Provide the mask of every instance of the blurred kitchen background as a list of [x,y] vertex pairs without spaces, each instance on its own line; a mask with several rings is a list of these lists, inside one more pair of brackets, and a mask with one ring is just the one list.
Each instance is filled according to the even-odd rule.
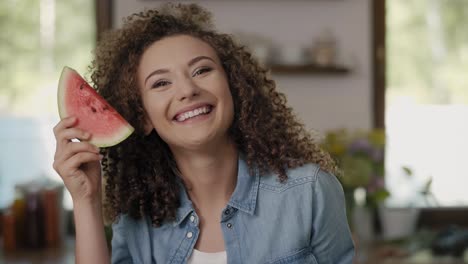
[[[241,43],[247,46],[263,65],[270,68],[279,90],[286,94],[289,103],[306,126],[323,140],[323,145],[337,160],[343,170],[342,181],[347,200],[348,217],[358,250],[356,263],[453,263],[468,263],[468,178],[466,166],[468,143],[468,47],[468,1],[462,0],[253,0],[207,0],[198,2],[213,13],[217,29],[231,34]],[[165,1],[147,0],[1,0],[0,5],[0,190],[0,263],[73,263],[73,231],[71,199],[52,168],[55,145],[52,128],[59,121],[56,98],[58,79],[63,66],[70,66],[89,78],[87,68],[93,57],[92,51],[99,36],[107,29],[120,27],[125,16],[144,9],[156,6]]]

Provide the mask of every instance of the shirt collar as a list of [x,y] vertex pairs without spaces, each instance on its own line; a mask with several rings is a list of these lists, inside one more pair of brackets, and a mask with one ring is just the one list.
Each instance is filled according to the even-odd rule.
[[[253,175],[251,175],[248,167],[243,155],[239,153],[238,166],[237,183],[234,191],[228,203],[228,205],[251,215],[253,215],[255,211],[259,187],[260,179],[258,171],[255,167],[253,170]],[[174,226],[183,222],[194,210],[192,203],[187,195],[186,190],[181,180],[179,180],[180,190],[179,199],[180,197],[180,205],[177,211]]]
[[194,210],[192,203],[188,196],[186,192],[185,186],[180,178],[178,178],[178,182],[180,190],[179,197],[180,205],[177,210],[176,214],[176,218],[174,224],[174,226],[179,225],[187,218],[187,216],[191,214]]
[[253,175],[250,174],[249,168],[242,154],[239,155],[237,182],[236,187],[234,191],[228,204],[230,206],[247,213],[253,215],[255,211],[260,179],[258,171],[255,167],[252,171]]

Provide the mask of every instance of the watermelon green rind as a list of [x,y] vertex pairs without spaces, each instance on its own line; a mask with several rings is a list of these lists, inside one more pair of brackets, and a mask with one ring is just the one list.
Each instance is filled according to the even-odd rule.
[[[62,119],[69,116],[78,116],[78,126],[80,129],[80,118],[83,122],[88,124],[87,132],[91,132],[92,136],[91,140],[89,142],[99,147],[108,147],[113,146],[121,142],[130,136],[133,132],[134,128],[103,99],[95,90],[91,88],[81,76],[74,70],[65,66],[60,77],[57,96],[58,96],[58,107],[60,118]],[[97,100],[106,105],[104,116],[112,117],[112,119],[114,127],[108,127],[104,119],[100,124],[92,123],[93,119],[86,116],[80,116],[79,110],[75,109],[75,113],[73,110],[77,106],[68,106],[71,110],[66,108],[70,101],[66,102],[67,98],[67,82],[71,82],[72,78],[79,80],[89,86],[86,90],[91,94],[92,99]],[[106,128],[113,129],[108,133],[106,130],[106,135],[98,135],[99,133],[93,133],[94,127],[102,127],[104,124]],[[76,91],[70,90],[74,88],[69,86],[68,90],[76,94]],[[91,122],[93,126],[89,128],[89,122]],[[84,109],[90,105],[83,105]],[[116,121],[117,123],[117,127],[115,127]],[[80,115],[83,115],[82,110]],[[86,96],[81,98],[87,98]],[[98,114],[103,114],[102,112]]]
[[65,66],[63,70],[62,71],[59,81],[57,98],[59,114],[60,118],[62,119],[68,116],[66,111],[64,101],[63,103],[65,96],[65,80],[68,79],[67,77],[70,73],[74,71],[74,70],[70,68]]
[[115,133],[117,134],[113,137],[99,138],[96,137],[91,139],[89,142],[99,147],[110,147],[118,144],[126,139],[132,134],[134,130],[133,127],[129,126],[125,126],[119,131]]

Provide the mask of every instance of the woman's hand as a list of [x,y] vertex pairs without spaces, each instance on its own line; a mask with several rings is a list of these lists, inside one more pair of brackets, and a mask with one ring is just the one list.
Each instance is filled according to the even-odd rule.
[[[75,255],[76,263],[110,263],[110,259],[105,238],[103,221],[101,207],[101,168],[99,160],[101,159],[98,148],[87,141],[93,136],[87,132],[75,127],[77,119],[73,117],[67,117],[60,121],[54,128],[54,132],[57,144],[53,166],[63,180],[66,187],[71,194],[74,205],[74,215],[76,234],[76,240]],[[73,142],[72,139],[79,139],[81,142]]]
[[[74,127],[78,118],[72,117],[67,117],[60,121],[53,129],[56,140],[56,151],[55,153],[53,167],[63,180],[66,187],[69,191],[72,197],[74,204],[84,202],[100,203],[101,199],[101,173],[100,160],[102,157],[99,153],[99,148],[87,142],[91,138],[92,134]],[[72,139],[79,139],[81,142],[72,142]]]

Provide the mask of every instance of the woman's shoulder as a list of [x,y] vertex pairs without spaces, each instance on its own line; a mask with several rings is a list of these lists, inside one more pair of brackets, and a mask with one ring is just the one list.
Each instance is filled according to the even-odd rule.
[[142,216],[138,218],[135,218],[129,215],[130,214],[120,213],[115,219],[112,223],[112,227],[114,230],[117,229],[127,229],[125,230],[131,229],[135,229],[149,226],[151,223],[148,217],[146,216]]
[[292,187],[305,184],[314,184],[321,178],[331,178],[329,179],[323,179],[326,181],[337,181],[336,176],[322,169],[318,164],[312,163],[308,163],[301,166],[296,167],[287,169],[286,173],[288,178],[285,182],[280,182],[276,173],[271,172],[264,175],[260,178],[260,186],[265,189],[268,189],[276,191],[283,191]]

